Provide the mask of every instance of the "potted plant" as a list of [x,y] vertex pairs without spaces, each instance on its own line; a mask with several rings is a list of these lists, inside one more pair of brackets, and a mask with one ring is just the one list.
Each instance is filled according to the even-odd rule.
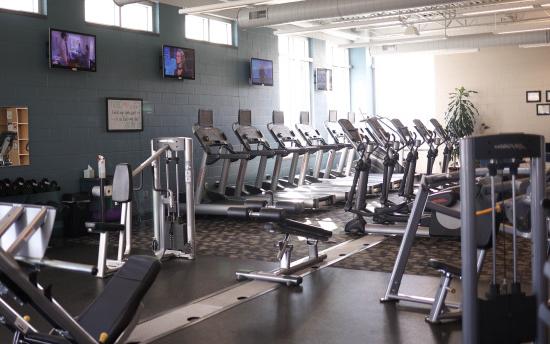
[[470,95],[479,93],[477,91],[467,90],[462,86],[455,89],[455,91],[449,94],[450,101],[448,105],[448,109],[445,115],[446,130],[454,143],[455,143],[455,148],[453,151],[452,160],[456,162],[459,155],[459,152],[457,143],[461,138],[469,136],[473,134],[475,130],[476,118],[479,114],[477,109],[470,99]]

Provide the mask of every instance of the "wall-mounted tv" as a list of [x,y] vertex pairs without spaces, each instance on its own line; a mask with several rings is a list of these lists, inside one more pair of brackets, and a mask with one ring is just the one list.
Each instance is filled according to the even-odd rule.
[[87,71],[96,72],[96,37],[93,35],[84,34],[62,30],[50,29],[49,46],[49,62],[50,68],[58,68],[67,69],[75,71]]
[[273,61],[254,58],[252,58],[250,64],[250,81],[252,85],[273,86]]
[[316,69],[315,78],[316,90],[325,91],[331,91],[332,89],[332,69],[318,68]]
[[164,45],[162,52],[162,60],[163,76],[167,78],[180,79],[178,80],[188,79],[195,80],[195,51],[192,49]]

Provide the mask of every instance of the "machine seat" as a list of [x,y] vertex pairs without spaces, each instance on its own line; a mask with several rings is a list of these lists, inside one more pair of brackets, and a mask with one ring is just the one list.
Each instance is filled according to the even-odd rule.
[[78,318],[78,323],[93,337],[99,339],[102,333],[106,333],[108,336],[104,344],[114,343],[126,328],[134,317],[140,303],[143,298],[155,280],[160,270],[160,262],[156,259],[152,257],[142,256],[131,256],[122,267],[111,279],[102,292],[94,301]]
[[88,231],[89,232],[94,233],[115,232],[125,231],[125,227],[123,224],[110,222],[85,222],[85,227]]
[[35,333],[30,332],[24,336],[25,343],[36,343],[59,344],[71,344],[72,342],[67,339],[63,338],[63,337],[45,334],[39,333]]
[[457,266],[440,261],[436,259],[430,259],[428,262],[428,266],[429,266],[435,269],[444,273],[450,273],[451,275],[461,277],[461,268]]
[[305,237],[305,238],[322,241],[327,241],[331,238],[332,232],[322,229],[318,227],[306,224],[296,221],[288,219],[278,222],[273,222],[267,223],[264,227],[266,230],[278,232],[284,234],[288,234]]

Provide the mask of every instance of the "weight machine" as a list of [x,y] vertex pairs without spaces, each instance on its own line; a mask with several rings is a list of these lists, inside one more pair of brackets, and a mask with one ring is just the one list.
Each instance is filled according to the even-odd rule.
[[[100,186],[94,188],[93,193],[100,196],[100,202],[101,222],[86,222],[87,231],[98,233],[100,237],[97,265],[97,276],[101,278],[106,277],[121,267],[131,252],[132,246],[132,194],[124,191],[132,189],[132,181],[134,177],[140,176],[140,186],[133,191],[141,190],[143,186],[143,171],[147,168],[152,167],[152,187],[153,221],[154,236],[152,242],[152,249],[157,259],[176,258],[194,259],[196,243],[195,238],[195,210],[193,176],[193,153],[192,139],[183,137],[165,137],[151,139],[151,155],[136,168],[132,171],[128,164],[120,164],[116,167],[112,186],[106,187],[105,161],[99,158],[99,170]],[[121,221],[117,224],[104,222],[105,217],[104,200],[106,194],[111,195],[114,202],[121,204]],[[108,259],[107,254],[109,242],[108,237],[111,232],[118,233],[118,250],[116,259]],[[185,204],[180,203],[180,167],[183,161],[185,191]],[[183,159],[179,156],[183,151]]]

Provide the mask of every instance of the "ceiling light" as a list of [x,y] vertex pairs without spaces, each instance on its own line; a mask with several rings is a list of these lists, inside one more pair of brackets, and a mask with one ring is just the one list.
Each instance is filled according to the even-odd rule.
[[545,28],[541,28],[523,29],[513,30],[496,32],[496,34],[502,35],[503,34],[512,34],[529,32],[544,31],[550,30],[550,27],[543,27]]
[[462,14],[464,16],[474,16],[488,14],[495,14],[505,12],[511,12],[523,10],[533,9],[534,7],[533,5],[529,5],[527,6],[512,7],[506,8],[490,9],[471,12],[467,12]]
[[420,35],[419,31],[416,27],[412,25],[408,25],[405,30],[404,33],[404,35],[411,36],[418,36]]
[[517,47],[522,48],[535,48],[546,47],[550,47],[550,43],[536,43],[532,44],[521,44]]

